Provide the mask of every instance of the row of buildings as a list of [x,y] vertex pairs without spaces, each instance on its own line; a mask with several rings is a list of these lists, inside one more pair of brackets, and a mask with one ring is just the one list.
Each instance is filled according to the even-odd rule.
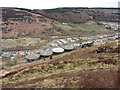
[[120,25],[117,23],[103,23],[107,29],[112,29],[116,31],[118,31],[120,29]]
[[[50,56],[54,54],[58,54],[63,52],[65,51],[69,51],[73,50],[77,47],[82,47],[84,45],[88,45],[95,42],[101,42],[109,40],[114,40],[118,38],[118,35],[110,36],[112,35],[105,35],[101,38],[98,38],[98,36],[92,36],[88,38],[86,38],[87,40],[86,39],[85,41],[85,37],[83,41],[82,41],[79,39],[84,37],[76,38],[73,38],[75,39],[71,38],[61,39],[51,41],[47,46],[41,47],[39,48],[41,49],[31,50],[19,51],[3,52],[1,55],[1,57],[10,57],[8,58],[13,57],[20,56],[27,57],[25,58],[29,61],[30,60],[35,60],[40,58],[38,57],[46,57]],[[74,41],[70,43],[68,41]],[[78,41],[78,42],[75,41],[79,40]],[[34,58],[35,56],[35,59]]]

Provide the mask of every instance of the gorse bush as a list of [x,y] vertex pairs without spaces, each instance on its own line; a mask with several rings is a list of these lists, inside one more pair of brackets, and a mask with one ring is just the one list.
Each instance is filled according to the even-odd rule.
[[3,59],[6,61],[3,62],[6,62],[2,65],[9,66],[17,65],[19,61],[18,58],[13,59],[7,58]]

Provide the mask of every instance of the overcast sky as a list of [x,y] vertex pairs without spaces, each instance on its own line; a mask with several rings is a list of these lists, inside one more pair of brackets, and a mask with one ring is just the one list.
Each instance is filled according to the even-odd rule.
[[118,4],[119,0],[0,0],[0,7],[17,7],[22,8],[37,9],[48,9],[62,7],[118,7]]

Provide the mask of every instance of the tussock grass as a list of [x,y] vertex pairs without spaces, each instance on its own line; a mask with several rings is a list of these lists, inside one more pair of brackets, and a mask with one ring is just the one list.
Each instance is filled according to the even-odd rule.
[[[62,61],[62,60],[58,62],[52,62],[54,63],[40,65],[29,68],[27,68],[23,70],[20,72],[19,72],[11,77],[12,76],[3,79],[3,83],[13,83],[19,81],[27,80],[36,78],[44,76],[50,76],[48,75],[58,74],[64,72],[74,72],[80,70],[87,70],[92,69],[107,68],[112,68],[117,66],[112,64],[107,64],[100,62],[102,63],[91,64],[89,63],[99,61],[95,58],[87,58],[85,59],[80,59],[66,60]],[[108,58],[109,59],[112,57]]]

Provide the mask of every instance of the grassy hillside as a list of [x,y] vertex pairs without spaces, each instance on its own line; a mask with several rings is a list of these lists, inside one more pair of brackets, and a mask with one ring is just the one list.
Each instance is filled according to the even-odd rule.
[[98,25],[98,24],[94,22],[95,23],[85,24],[77,24],[73,25],[73,27],[78,29],[81,30],[86,30],[91,31],[94,30],[92,31],[101,30],[108,30],[106,28],[101,25]]
[[[103,52],[99,53],[95,52],[98,48],[93,47],[89,47],[89,48],[80,49],[76,51],[70,52],[72,53],[67,52],[65,53],[70,53],[59,57],[53,57],[53,59],[44,61],[40,61],[35,64],[36,63],[33,63],[29,65],[24,66],[23,69],[18,67],[18,70],[16,67],[16,73],[12,73],[2,79],[3,81],[3,87],[11,88],[14,87],[18,88],[35,87],[43,87],[41,88],[47,87],[56,88],[54,87],[63,88],[74,88],[74,87],[78,88],[82,87],[80,88],[97,88],[95,87],[102,88],[113,88],[118,87],[117,84],[117,69],[115,69],[117,66],[117,62],[118,56],[117,52],[112,52],[106,53],[108,52]],[[117,49],[117,41],[114,41],[110,43],[107,43],[107,45],[110,45],[114,43],[114,47],[110,50],[114,50],[116,46]],[[105,45],[106,48],[106,42],[104,45]],[[12,70],[14,69],[13,67]],[[90,83],[93,82],[95,83]],[[82,78],[82,82],[81,80]]]
[[64,25],[59,23],[60,24],[55,24],[55,27],[60,29],[63,30],[69,30],[74,28],[68,25]]
[[81,24],[60,24],[62,23],[55,24],[55,27],[60,28],[58,29],[64,30],[77,29],[81,31],[85,31],[83,30],[90,31],[98,31],[96,30],[100,31],[103,30],[107,30],[104,26],[100,25],[96,24],[98,23],[92,22],[91,23]]
[[[81,35],[85,36],[88,35],[86,36],[100,34],[111,33],[115,31],[112,31],[108,29],[107,29],[102,25],[100,25],[95,22],[88,22],[83,24],[79,24],[65,23],[58,23],[54,24],[53,28],[49,30],[48,31],[50,32],[49,35],[60,36],[77,36]],[[47,32],[44,34],[48,35],[48,33]]]

